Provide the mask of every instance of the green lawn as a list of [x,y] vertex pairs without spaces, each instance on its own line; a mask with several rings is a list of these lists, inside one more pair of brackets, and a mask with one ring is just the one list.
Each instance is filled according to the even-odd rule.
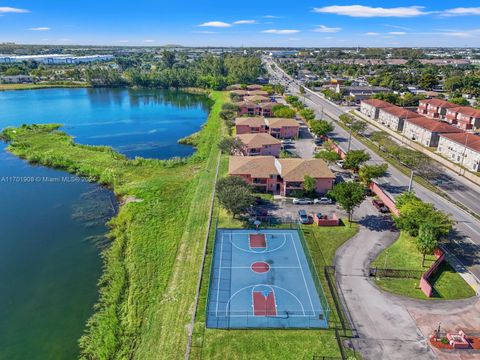
[[122,206],[117,216],[110,221],[112,244],[104,253],[104,271],[99,283],[100,298],[93,315],[88,322],[85,334],[80,341],[82,356],[87,359],[183,359],[186,347],[187,327],[190,323],[202,256],[211,197],[213,192],[215,172],[219,157],[219,151],[216,145],[223,134],[223,125],[218,115],[222,104],[229,98],[226,92],[214,92],[210,95],[214,101],[207,123],[203,128],[196,144],[197,151],[191,158],[166,160],[144,159],[139,158],[131,160],[107,147],[76,144],[70,136],[58,130],[56,125],[28,126],[8,130],[3,133],[3,138],[10,142],[8,149],[13,153],[32,162],[86,176],[113,189],[118,196],[139,198],[142,202],[131,202]]
[[[435,260],[433,255],[427,256],[427,261],[422,269],[422,256],[416,249],[414,243],[414,239],[406,233],[402,232],[398,240],[391,246],[382,252],[372,264],[371,267],[417,270],[426,271]],[[432,276],[431,281],[435,290],[435,294],[431,299],[459,299],[471,297],[475,295],[475,291],[462,279],[460,275],[453,270],[448,263],[444,262],[436,274]],[[375,281],[383,289],[397,294],[419,299],[428,299],[419,288],[419,283],[420,279],[409,279],[383,278]]]
[[[208,295],[208,285],[215,233],[215,229],[211,229],[199,304],[196,319],[191,359],[310,359],[315,355],[339,357],[340,353],[333,330],[232,330],[210,329],[205,328],[206,315],[205,314]],[[310,225],[305,227],[307,244],[316,251],[310,251],[319,274],[321,278],[322,286],[326,286],[323,276],[323,266],[332,264],[333,257],[336,249],[358,231],[357,226],[330,228],[322,228]],[[215,219],[219,227],[242,228],[244,224],[240,220],[234,219],[216,204],[215,211]],[[228,166],[228,157],[223,157],[221,163],[221,174],[225,176]],[[336,312],[333,316],[332,325],[336,324]],[[317,251],[320,247],[322,252]],[[333,303],[329,306],[334,308]]]

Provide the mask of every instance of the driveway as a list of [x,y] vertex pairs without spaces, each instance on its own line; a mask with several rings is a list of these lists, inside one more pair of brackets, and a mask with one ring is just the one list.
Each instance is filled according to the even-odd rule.
[[[368,276],[368,267],[371,261],[385,248],[397,239],[398,234],[393,228],[391,220],[388,216],[376,215],[365,215],[360,222],[361,226],[358,234],[341,247],[337,252],[335,259],[336,277],[358,335],[358,338],[352,339],[355,348],[362,353],[364,359],[406,360],[435,359],[434,355],[428,346],[424,337],[407,309],[398,298],[381,291],[372,283]],[[363,214],[372,214],[370,202],[364,202],[358,212],[359,217]]]

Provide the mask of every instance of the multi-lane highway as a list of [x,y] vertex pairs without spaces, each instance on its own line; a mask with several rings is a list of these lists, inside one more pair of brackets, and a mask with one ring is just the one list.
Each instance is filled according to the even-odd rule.
[[[414,181],[414,190],[417,196],[426,202],[432,203],[439,209],[450,214],[456,222],[453,240],[449,245],[450,250],[454,250],[457,257],[476,277],[480,279],[480,221],[453,203],[418,184]],[[331,136],[344,151],[348,148],[349,133],[337,124],[338,117],[345,112],[342,109],[319,95],[307,91],[301,98],[305,104],[314,110],[319,117],[323,114],[333,119],[334,130]],[[462,189],[443,189],[450,197],[477,212],[480,207],[480,193],[474,187],[470,188],[466,181],[460,181]],[[386,177],[378,181],[386,191],[394,197],[407,190],[410,178],[394,167],[390,166]],[[276,65],[272,67],[273,62],[272,58],[264,58],[265,65],[271,76],[272,80],[286,86],[288,91],[295,94],[299,93],[299,85]],[[385,163],[384,159],[375,152],[371,150],[353,137],[350,144],[351,149],[367,151],[371,157],[371,161],[375,163]]]

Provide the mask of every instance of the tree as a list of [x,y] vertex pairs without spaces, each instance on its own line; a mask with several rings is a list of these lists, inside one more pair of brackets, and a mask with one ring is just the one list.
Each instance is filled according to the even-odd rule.
[[469,106],[470,104],[467,99],[466,99],[462,97],[455,97],[448,100],[451,101],[449,102],[462,106]]
[[175,53],[171,51],[164,49],[161,56],[163,64],[165,67],[170,69],[174,66],[176,59]]
[[320,137],[324,137],[330,132],[334,130],[333,124],[325,120],[317,120],[309,122],[311,132]]
[[353,121],[350,125],[352,132],[359,134],[363,133],[367,128],[368,127],[367,123],[363,122],[364,121],[356,120],[358,121]]
[[423,202],[411,192],[407,192],[397,197],[396,201],[398,210],[400,215],[394,218],[396,224],[399,229],[406,231],[412,236],[418,236],[420,229],[423,225],[428,224],[434,229],[437,239],[447,235],[453,227],[453,221],[450,216],[435,208],[433,204]]
[[350,150],[346,155],[344,161],[344,167],[348,169],[350,169],[356,172],[358,171],[361,165],[369,160],[370,160],[370,155],[363,150]]
[[308,175],[305,175],[304,178],[303,188],[306,193],[308,194],[312,194],[315,192],[316,186],[316,179]]
[[294,118],[296,114],[295,110],[294,110],[287,106],[278,104],[280,105],[273,105],[272,110],[274,117],[281,118]]
[[356,182],[344,182],[335,186],[329,193],[330,196],[334,198],[343,209],[347,212],[348,216],[348,220],[351,221],[354,210],[356,208],[362,203],[365,198],[365,192],[364,187],[360,184]]
[[436,75],[430,72],[426,72],[421,75],[421,76],[419,80],[419,86],[423,89],[431,89],[436,85],[438,84],[438,79]]
[[315,158],[324,160],[328,164],[330,164],[340,160],[340,155],[336,152],[332,150],[324,150],[326,151],[321,151],[315,154]]
[[226,137],[219,142],[218,146],[222,153],[227,154],[233,154],[241,151],[244,147],[245,146],[241,140],[237,138],[227,137]]
[[251,188],[242,178],[234,176],[231,176],[220,179],[217,183],[216,188],[216,194],[220,204],[234,217],[246,211],[254,204],[255,200]]
[[315,114],[313,110],[311,109],[305,108],[299,111],[299,115],[304,118],[307,122],[313,121],[315,118]]
[[359,170],[359,176],[361,181],[365,186],[369,186],[373,179],[374,179],[385,176],[387,172],[388,166],[388,164],[384,163],[386,164],[376,165],[366,165],[362,166]]
[[417,249],[422,255],[422,267],[424,267],[425,262],[425,258],[427,254],[432,254],[438,246],[438,239],[436,236],[435,228],[428,223],[426,224],[422,224],[419,230],[418,236],[415,239],[415,244]]

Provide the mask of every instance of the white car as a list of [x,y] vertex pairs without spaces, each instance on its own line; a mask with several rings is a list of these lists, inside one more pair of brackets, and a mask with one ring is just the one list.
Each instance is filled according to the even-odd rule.
[[294,198],[293,200],[293,204],[298,205],[308,205],[313,204],[313,201],[311,199],[303,198]]
[[322,197],[319,199],[314,199],[314,204],[321,204],[326,205],[333,204],[333,203],[332,199],[326,197]]
[[344,164],[344,160],[340,160],[336,162],[336,165],[340,167],[341,168],[343,168]]

